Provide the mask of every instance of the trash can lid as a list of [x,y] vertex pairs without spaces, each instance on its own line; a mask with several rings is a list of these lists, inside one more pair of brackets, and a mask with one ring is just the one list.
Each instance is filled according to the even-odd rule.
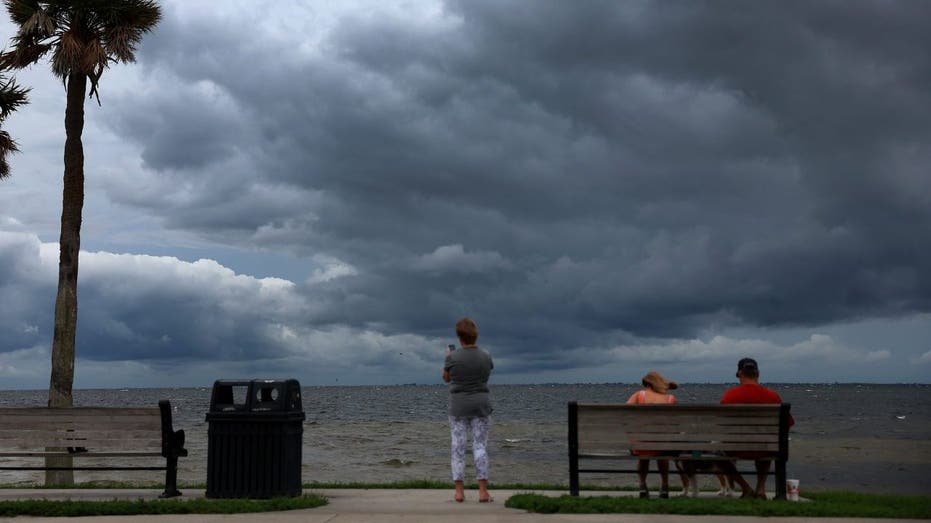
[[269,379],[238,380],[216,380],[213,387],[209,412],[214,413],[267,412],[298,412],[303,413],[301,397],[301,388],[299,382],[295,379]]

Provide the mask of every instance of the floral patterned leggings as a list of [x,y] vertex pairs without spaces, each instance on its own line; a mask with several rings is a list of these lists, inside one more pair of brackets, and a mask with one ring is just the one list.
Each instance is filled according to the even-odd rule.
[[449,416],[449,421],[451,433],[451,464],[453,481],[462,481],[465,473],[465,454],[467,446],[467,433],[471,428],[472,436],[473,458],[476,470],[476,480],[488,480],[489,459],[487,452],[487,440],[491,423],[490,417],[459,417]]

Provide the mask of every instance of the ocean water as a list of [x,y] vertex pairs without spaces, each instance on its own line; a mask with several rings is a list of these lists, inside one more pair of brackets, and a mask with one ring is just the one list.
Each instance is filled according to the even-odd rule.
[[[801,479],[801,489],[846,489],[877,492],[931,494],[931,400],[931,385],[822,384],[767,384],[791,404],[796,423],[791,434],[788,476]],[[416,479],[449,480],[449,435],[446,423],[447,388],[441,385],[401,385],[397,386],[303,387],[304,428],[302,474],[305,482],[387,482]],[[489,445],[492,483],[568,483],[566,404],[572,400],[588,402],[624,402],[638,387],[633,384],[492,385],[495,410]],[[186,431],[189,457],[180,459],[179,480],[183,483],[205,483],[208,425],[205,416],[209,408],[211,388],[76,390],[76,406],[155,406],[160,399],[170,399],[174,409],[174,426]],[[729,384],[683,384],[675,393],[680,403],[715,403]],[[161,482],[159,472],[77,472],[76,480]],[[46,391],[0,391],[0,406],[43,406],[46,401]],[[42,472],[0,470],[0,484],[42,482]],[[586,484],[635,485],[637,479],[631,475],[587,475],[581,478]],[[711,485],[713,477],[703,479]]]

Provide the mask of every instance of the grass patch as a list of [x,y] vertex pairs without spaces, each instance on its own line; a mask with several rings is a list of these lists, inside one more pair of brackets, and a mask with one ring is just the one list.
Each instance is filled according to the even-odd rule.
[[626,513],[649,514],[704,515],[738,515],[768,517],[851,517],[924,519],[931,515],[931,496],[872,495],[849,492],[820,492],[805,495],[813,501],[797,503],[769,501],[708,498],[682,498],[642,500],[638,498],[602,496],[592,497],[577,497],[569,496],[551,497],[534,494],[517,494],[507,500],[504,506],[539,513]]
[[327,501],[323,496],[307,495],[290,498],[277,498],[262,500],[228,499],[155,500],[65,501],[34,500],[0,501],[0,517],[28,516],[45,517],[69,517],[92,516],[132,515],[190,514],[230,514],[280,511],[313,508],[325,505]]

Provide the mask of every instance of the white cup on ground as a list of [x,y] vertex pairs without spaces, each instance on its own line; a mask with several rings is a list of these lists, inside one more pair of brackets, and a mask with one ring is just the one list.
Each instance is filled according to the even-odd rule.
[[799,501],[799,479],[786,479],[786,487],[787,499],[790,501]]

